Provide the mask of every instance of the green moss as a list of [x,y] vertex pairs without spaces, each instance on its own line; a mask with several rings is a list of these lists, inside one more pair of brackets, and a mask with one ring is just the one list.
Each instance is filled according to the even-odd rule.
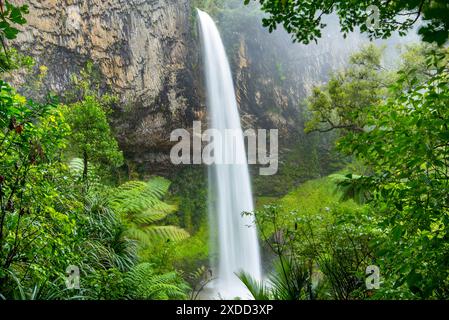
[[339,202],[340,195],[337,190],[334,182],[329,177],[313,180],[306,182],[299,187],[282,198],[276,203],[280,205],[287,211],[296,210],[304,214],[314,214],[323,211],[335,203]]
[[[310,180],[302,184],[284,196],[279,198],[267,197],[259,197],[256,206],[258,210],[262,209],[264,205],[274,205],[279,207],[281,211],[279,216],[281,224],[289,224],[297,218],[312,218],[318,222],[321,219],[332,222],[334,218],[334,212],[343,210],[350,211],[362,208],[352,200],[342,201],[342,195],[335,183],[329,176],[324,178]],[[266,232],[271,233],[267,228]],[[322,220],[322,225],[326,224]]]

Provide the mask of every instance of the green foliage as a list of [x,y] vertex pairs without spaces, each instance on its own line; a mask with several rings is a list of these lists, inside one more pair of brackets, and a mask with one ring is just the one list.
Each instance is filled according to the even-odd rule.
[[[159,200],[167,192],[169,184],[166,180],[156,178],[146,183],[132,182],[117,188],[105,186],[99,176],[107,169],[118,166],[123,162],[123,157],[113,136],[106,116],[115,98],[100,92],[98,79],[93,75],[93,67],[89,64],[79,77],[74,77],[74,90],[65,97],[71,102],[67,108],[53,102],[38,104],[20,95],[6,83],[0,80],[0,298],[25,300],[48,299],[125,299],[129,298],[150,299],[186,298],[189,288],[176,272],[161,273],[147,264],[136,264],[140,259],[137,250],[139,244],[128,236],[132,231],[123,217],[129,214],[136,229],[145,226],[146,238],[183,239],[189,235],[183,230],[173,227],[152,225],[177,208]],[[22,15],[27,12],[26,7],[16,7],[7,2],[0,1],[0,35],[2,39],[15,37],[18,31],[13,27],[13,23],[24,23]],[[9,71],[21,67],[31,67],[32,60],[22,56],[15,50],[4,49],[0,56],[1,71]],[[80,268],[80,289],[66,289],[66,271],[69,264]],[[47,69],[42,66],[38,75],[27,82],[30,87],[23,87],[22,91],[39,88]],[[84,188],[79,188],[79,180],[84,180]],[[88,181],[91,188],[85,188]]]
[[255,174],[253,179],[254,191],[258,196],[283,196],[303,183],[320,177],[341,169],[344,165],[343,159],[332,150],[333,137],[326,141],[330,137],[320,136],[317,133],[301,140],[301,143],[297,143],[290,148],[283,150],[279,155],[279,169],[277,174],[268,178]]
[[153,242],[163,240],[180,241],[190,236],[185,230],[174,226],[166,226],[154,225],[154,223],[163,219],[169,214],[173,213],[177,208],[162,201],[161,199],[166,193],[170,185],[169,181],[163,178],[155,177],[146,182],[136,181],[130,181],[120,186],[111,192],[110,199],[111,206],[122,216],[129,226],[128,233],[132,238],[139,240],[142,245],[148,245]]
[[11,40],[16,38],[19,31],[15,26],[16,24],[20,25],[24,25],[26,22],[24,15],[29,13],[27,5],[19,6],[12,4],[8,1],[4,1],[4,3],[0,3],[1,10],[0,11],[0,36],[3,40],[5,38]]
[[66,108],[65,114],[72,129],[72,133],[70,137],[70,152],[83,158],[84,163],[83,174],[84,178],[87,178],[88,172],[88,165],[89,161],[98,164],[104,168],[111,167],[115,168],[123,164],[123,155],[119,150],[117,142],[113,136],[105,113],[100,102],[96,96],[86,96],[84,100],[73,104]]
[[[382,50],[370,45],[351,57],[347,68],[333,74],[326,85],[315,88],[309,100],[308,131],[328,131],[340,128],[338,146],[346,156],[358,159],[364,168],[353,166],[328,178],[306,182],[272,205],[262,203],[254,213],[272,271],[261,284],[242,272],[239,276],[255,299],[299,300],[304,299],[446,299],[449,295],[449,204],[448,191],[449,56],[447,48],[421,45],[408,47],[402,56],[398,70],[387,70],[382,62]],[[158,177],[143,181],[128,181],[117,187],[106,186],[104,177],[124,162],[107,118],[118,98],[108,95],[94,64],[88,63],[80,75],[73,76],[73,87],[64,97],[68,107],[51,102],[38,104],[20,95],[7,83],[0,81],[0,299],[180,299],[195,298],[213,276],[207,267],[209,252],[205,214],[207,210],[205,178],[202,173],[189,169],[178,176],[172,189],[177,206],[166,199],[171,182]],[[393,30],[407,31],[414,22],[411,12],[418,8],[427,24],[419,30],[425,40],[443,44],[447,39],[447,4],[442,1],[377,1],[382,21],[380,29],[368,30],[366,24],[368,2],[288,1],[261,0],[263,10],[269,14],[263,21],[272,31],[279,22],[300,41],[306,42],[320,38],[321,18],[313,15],[321,9],[323,15],[337,11],[345,33],[357,26],[374,37],[388,37]],[[317,144],[329,145],[335,134],[326,139],[315,135],[312,142],[303,144],[283,158],[279,176],[271,179],[264,185],[256,180],[256,188],[284,193],[293,186],[326,173],[317,163],[324,156],[330,163],[338,158],[313,150]],[[0,34],[3,44],[0,60],[2,73],[33,65],[33,61],[13,49],[6,48],[5,40],[15,38],[28,10],[0,0]],[[192,1],[215,16],[232,31],[238,21],[246,23],[237,1]],[[383,282],[380,290],[373,292],[364,287],[365,267],[374,264],[380,266]],[[67,290],[64,282],[67,265],[79,266],[81,273],[80,289]],[[28,79],[29,88],[39,88],[46,69],[42,67],[36,79]],[[303,162],[300,154],[312,154],[310,163]],[[285,77],[280,63],[276,68],[282,81]],[[175,225],[177,221],[194,235]],[[192,291],[182,276],[193,284]],[[406,13],[398,25],[397,16]]]
[[[381,268],[387,281],[374,297],[427,298],[446,298],[448,293],[447,242],[448,233],[447,226],[448,155],[447,150],[449,138],[448,133],[448,67],[449,55],[447,49],[427,46],[410,46],[403,56],[400,68],[389,77],[393,80],[384,97],[372,101],[360,99],[361,117],[351,109],[340,108],[337,96],[332,95],[329,84],[320,92],[328,97],[329,110],[316,99],[311,101],[317,118],[325,119],[338,112],[338,123],[357,123],[357,130],[343,126],[332,126],[345,130],[338,142],[339,149],[348,155],[354,156],[369,169],[362,174],[333,175],[333,179],[337,181],[346,198],[351,197],[368,204],[375,223],[367,221],[361,224],[382,230],[382,235],[372,241]],[[346,88],[353,83],[353,79],[346,79],[338,85],[347,98],[352,92]],[[316,128],[317,124],[312,122],[311,126]],[[377,70],[381,74],[385,71]]]
[[368,207],[362,207],[351,201],[341,201],[343,194],[341,189],[337,188],[333,176],[323,179],[309,181],[287,195],[271,204],[260,206],[254,213],[260,234],[265,246],[274,256],[272,271],[264,283],[257,283],[246,275],[240,274],[241,279],[256,299],[276,299],[287,300],[310,299],[366,299],[372,294],[364,288],[365,268],[369,265],[379,263],[374,252],[374,244],[381,239],[382,232]]
[[[311,273],[308,269],[306,263],[298,263],[295,261],[281,257],[279,261],[275,264],[274,269],[275,271],[271,274],[269,279],[273,296],[275,300],[299,300],[307,296],[307,291],[311,286]],[[313,296],[309,291],[309,298],[313,300]]]
[[79,218],[79,236],[85,240],[80,242],[78,248],[79,252],[87,252],[86,256],[88,263],[83,269],[88,272],[89,268],[97,269],[99,268],[104,269],[115,268],[121,271],[127,271],[132,267],[137,259],[136,243],[125,236],[126,229],[122,224],[118,215],[112,209],[109,205],[107,198],[98,194],[93,194],[85,198],[83,205],[84,215]]
[[367,185],[360,175],[355,175],[350,173],[346,175],[341,174],[337,173],[330,176],[331,179],[338,185],[340,190],[342,193],[342,200],[354,199],[357,203],[364,204],[369,197],[369,185]]
[[[437,52],[437,56],[429,57],[429,63],[437,72],[427,80],[420,84],[416,78],[410,79],[408,74],[400,73],[401,77],[396,85],[392,87],[393,97],[381,104],[369,116],[367,123],[371,129],[358,134],[352,134],[340,142],[341,149],[359,156],[373,171],[373,175],[362,177],[369,186],[373,200],[371,205],[384,217],[383,222],[387,228],[389,241],[379,245],[389,265],[392,277],[396,278],[395,286],[398,287],[405,282],[413,293],[423,298],[438,297],[448,297],[447,248],[448,227],[447,229],[448,202],[447,193],[449,180],[447,175],[448,145],[448,129],[449,115],[447,106],[449,89],[447,59],[447,54]],[[403,91],[405,81],[415,84],[413,88]]]
[[372,216],[372,212],[367,208],[349,209],[342,206],[336,206],[330,210],[335,219],[334,223],[326,224],[319,238],[313,239],[313,234],[309,231],[305,230],[304,234],[309,238],[312,238],[310,244],[316,257],[320,270],[329,284],[331,295],[334,299],[339,299],[343,300],[352,299],[363,299],[368,297],[372,293],[366,289],[365,282],[365,271],[367,266],[379,263],[373,249],[373,241],[378,240],[381,234],[381,230],[376,226],[376,222]]
[[210,282],[214,280],[211,270],[206,268],[205,266],[201,266],[189,274],[187,278],[191,284],[193,282],[193,286],[190,295],[190,300],[196,300],[199,296],[200,294]]
[[186,168],[180,172],[174,177],[170,192],[176,195],[176,200],[178,204],[178,215],[181,219],[180,225],[191,233],[198,231],[199,227],[204,223],[207,218],[208,203],[207,198],[207,177],[204,168]]
[[60,172],[64,172],[65,167],[59,160],[59,151],[66,146],[66,139],[69,129],[61,112],[57,110],[55,105],[36,105],[18,94],[7,84],[0,80],[0,173],[0,200],[1,204],[0,221],[0,290],[5,296],[11,288],[7,285],[12,282],[11,272],[16,273],[20,270],[31,277],[37,277],[40,281],[45,280],[48,273],[53,268],[62,272],[66,269],[59,257],[65,250],[61,245],[67,242],[73,232],[74,225],[65,214],[60,205],[59,193],[63,184],[63,178]]
[[24,25],[26,22],[24,15],[28,14],[28,5],[18,6],[12,4],[8,1],[0,1],[0,41],[2,48],[0,55],[0,72],[4,72],[16,69],[23,66],[31,66],[32,62],[31,58],[18,54],[15,49],[7,49],[6,40],[12,40],[16,38],[20,31],[17,29],[17,25]]
[[187,293],[190,289],[188,285],[181,279],[177,273],[173,272],[162,274],[155,274],[152,264],[147,263],[143,263],[134,267],[125,279],[126,284],[130,289],[130,298],[142,300],[147,299],[167,300],[168,299],[187,299]]
[[275,205],[266,205],[261,209],[254,212],[255,219],[263,241],[270,251],[275,256],[274,267],[274,271],[269,274],[268,281],[259,283],[244,273],[237,274],[255,298],[286,300],[314,299],[312,288],[312,272],[310,268],[312,262],[305,257],[301,257],[297,249],[298,242],[297,223],[293,224],[293,229],[289,227],[296,213],[291,211],[288,219],[284,219],[281,209]]
[[[44,281],[34,285],[35,286],[30,287],[23,285],[21,281],[15,274],[11,272],[11,276],[15,283],[15,286],[12,293],[13,300],[53,300],[59,298],[61,294],[61,290],[56,283],[48,283]],[[7,299],[4,297],[0,294],[0,298]]]
[[209,233],[208,224],[205,220],[202,224],[200,228],[194,235],[183,241],[176,243],[172,249],[173,259],[173,264],[178,268],[187,272],[192,272],[200,267],[204,265],[208,265],[209,261]]
[[10,49],[6,49],[0,52],[0,73],[11,71],[21,68],[25,68],[26,70],[30,70],[34,65],[34,61],[31,57],[20,54],[16,49],[12,48]]
[[[359,26],[361,32],[367,33],[370,38],[388,38],[396,31],[401,35],[405,34],[422,18],[423,22],[418,32],[426,42],[435,42],[439,45],[443,45],[449,37],[449,4],[444,0],[427,1],[423,0],[372,0],[350,1],[318,0],[314,1],[292,0],[259,0],[262,10],[269,15],[262,20],[263,26],[268,28],[271,33],[280,23],[286,31],[293,35],[293,41],[297,41],[307,44],[311,41],[317,41],[322,35],[321,30],[327,26],[323,19],[334,12],[338,15],[341,27],[341,31],[345,36]],[[376,18],[375,13],[369,7],[375,5],[378,9],[378,26],[372,25]],[[249,4],[251,0],[244,0],[244,4]]]
[[239,278],[248,290],[252,296],[255,300],[270,300],[271,296],[271,293],[267,286],[264,282],[260,282],[252,278],[251,275],[245,272],[241,272],[237,274]]
[[73,101],[65,109],[65,114],[72,129],[72,133],[69,138],[69,153],[73,157],[81,157],[83,160],[83,179],[86,184],[89,172],[89,164],[94,165],[102,173],[111,173],[112,170],[122,165],[124,160],[122,152],[119,149],[118,144],[112,132],[107,116],[110,111],[110,106],[116,102],[116,98],[108,94],[101,94],[99,80],[95,77],[94,66],[90,61],[81,72],[80,76],[72,75],[72,81],[74,89],[66,93],[66,100]]
[[281,82],[286,80],[287,78],[284,71],[284,67],[283,67],[282,63],[278,63],[280,62],[276,63],[276,71],[277,69],[279,79]]
[[335,129],[343,129],[346,131],[361,131],[365,125],[365,118],[372,108],[386,96],[387,92],[387,87],[393,80],[389,73],[385,71],[385,67],[381,64],[382,50],[373,45],[369,45],[350,57],[349,66],[340,72],[332,74],[330,79],[326,85],[319,87],[315,87],[312,94],[308,99],[308,105],[310,113],[308,122],[306,128],[306,132],[316,131],[323,132],[328,132]]

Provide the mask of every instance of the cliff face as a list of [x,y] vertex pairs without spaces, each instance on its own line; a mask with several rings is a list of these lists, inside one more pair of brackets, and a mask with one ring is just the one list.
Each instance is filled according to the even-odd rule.
[[138,164],[143,164],[149,170],[159,166],[166,162],[169,152],[167,152],[170,132],[175,128],[191,126],[192,121],[199,106],[196,81],[197,77],[192,70],[198,56],[197,45],[193,43],[191,20],[191,10],[189,0],[29,0],[30,13],[27,17],[28,24],[18,40],[20,50],[29,54],[36,59],[38,64],[48,66],[48,75],[45,80],[46,88],[59,93],[69,87],[71,74],[78,74],[90,59],[98,68],[104,87],[118,95],[121,101],[115,113],[113,125],[119,141],[128,159]]
[[338,25],[331,21],[331,27],[326,30],[323,37],[318,44],[301,45],[292,43],[291,36],[281,29],[270,34],[266,29],[261,26],[261,14],[251,14],[252,10],[259,10],[255,8],[247,8],[243,10],[233,11],[222,15],[218,18],[231,62],[235,81],[237,98],[245,119],[252,119],[251,123],[264,128],[279,128],[281,136],[286,137],[298,128],[303,119],[304,99],[311,90],[313,86],[321,83],[328,78],[330,71],[343,67],[351,53],[355,51],[364,41],[357,33],[344,40],[339,33]]
[[[169,160],[170,142],[170,132],[177,128],[191,128],[193,120],[205,120],[204,92],[199,43],[197,39],[190,0],[27,0],[31,10],[27,18],[28,23],[17,41],[21,51],[27,53],[36,59],[38,65],[48,66],[48,75],[44,81],[45,88],[61,94],[69,87],[72,74],[78,74],[88,61],[93,61],[98,70],[103,89],[115,93],[120,99],[112,120],[115,133],[129,163],[143,173],[166,174],[172,167]],[[303,116],[300,104],[308,88],[314,83],[319,82],[331,67],[341,65],[349,51],[357,45],[357,41],[346,42],[338,53],[328,49],[338,47],[339,36],[329,37],[319,46],[306,47],[292,44],[290,37],[284,32],[270,34],[261,26],[258,8],[238,8],[230,11],[223,10],[215,15],[231,62],[243,126],[257,128],[277,128],[280,132],[280,146],[287,148],[290,140],[297,144],[298,140],[305,139],[302,129]],[[233,1],[240,7],[242,1]],[[25,0],[16,0],[17,4]]]

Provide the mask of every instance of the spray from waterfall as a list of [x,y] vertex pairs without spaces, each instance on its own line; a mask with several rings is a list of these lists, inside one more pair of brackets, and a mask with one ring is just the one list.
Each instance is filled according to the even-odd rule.
[[253,217],[246,215],[242,216],[242,212],[252,212],[254,208],[248,167],[246,159],[245,147],[230,67],[219,32],[212,18],[206,13],[198,10],[203,50],[207,95],[207,102],[210,127],[222,132],[230,129],[239,132],[234,139],[217,147],[225,158],[229,155],[235,156],[235,161],[231,164],[214,164],[209,167],[209,204],[211,224],[211,236],[217,236],[216,250],[218,254],[218,261],[215,266],[217,278],[213,285],[215,292],[224,298],[232,298],[237,297],[248,298],[248,293],[234,273],[241,271],[245,271],[257,280],[261,280],[261,264],[257,232]]

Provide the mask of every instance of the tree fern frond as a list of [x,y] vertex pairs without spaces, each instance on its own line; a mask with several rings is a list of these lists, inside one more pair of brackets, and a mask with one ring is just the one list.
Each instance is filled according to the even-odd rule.
[[83,159],[79,158],[74,158],[72,159],[71,159],[68,165],[70,171],[74,174],[82,174],[84,167]]
[[188,232],[183,229],[173,226],[151,226],[144,229],[149,238],[155,240],[162,240],[179,241],[187,239],[190,235]]
[[175,212],[178,210],[178,206],[176,205],[168,204],[164,202],[161,201],[161,202],[155,204],[150,208],[147,209],[149,210],[153,210],[160,211],[164,212],[168,214]]
[[143,230],[140,228],[136,226],[131,226],[127,231],[127,235],[131,238],[137,240],[140,244],[144,245],[148,245],[149,244],[151,240],[147,233]]
[[171,182],[163,178],[156,177],[147,182],[137,181],[131,181],[124,184],[117,188],[111,198],[111,204],[118,211],[130,214],[136,214],[142,211],[147,210],[152,208],[169,212],[174,212],[174,207],[165,203],[160,199],[165,195]]
[[148,210],[134,217],[134,222],[138,224],[149,224],[154,223],[163,219],[167,216],[168,213],[164,212],[154,212],[150,210]]
[[169,214],[177,211],[177,206],[165,203],[161,200],[169,189],[170,185],[170,181],[160,177],[154,177],[147,182],[137,181],[133,181],[127,182],[114,190],[113,194],[110,195],[110,204],[131,226],[128,232],[129,237],[137,240],[144,245],[148,245],[150,242],[164,240],[178,241],[186,239],[189,235],[186,231],[180,228],[172,226],[152,226],[152,224],[163,219]]
[[136,299],[186,299],[189,286],[174,272],[163,274],[156,274],[153,269],[152,265],[148,263],[141,263],[133,268],[128,274],[125,279],[125,283],[131,291],[131,298]]
[[147,190],[152,190],[154,194],[158,194],[160,198],[161,197],[167,193],[171,183],[170,181],[164,178],[160,177],[154,177],[147,182]]

